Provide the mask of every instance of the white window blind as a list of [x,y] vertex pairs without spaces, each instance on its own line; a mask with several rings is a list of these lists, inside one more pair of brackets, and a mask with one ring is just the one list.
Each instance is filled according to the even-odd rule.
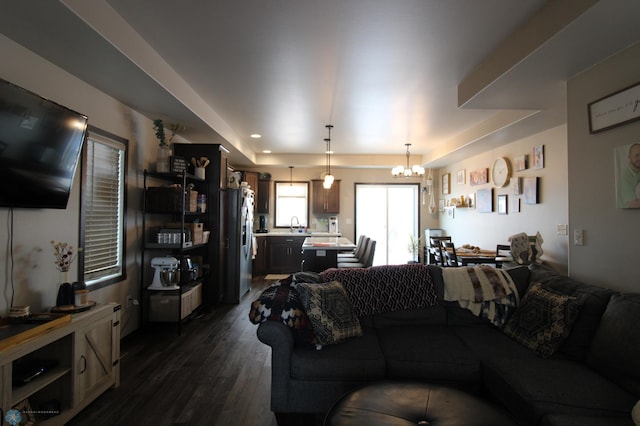
[[83,254],[84,260],[84,281],[89,286],[108,281],[123,275],[124,241],[124,177],[126,144],[102,136],[92,132],[87,140],[83,190],[84,228]]

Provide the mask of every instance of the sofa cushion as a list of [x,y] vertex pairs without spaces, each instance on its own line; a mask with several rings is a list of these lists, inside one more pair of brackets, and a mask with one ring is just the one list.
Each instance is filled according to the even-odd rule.
[[480,383],[480,364],[478,359],[452,331],[446,326],[407,326],[377,329],[380,344],[386,360],[387,370],[387,379],[409,379],[451,384]]
[[352,308],[343,286],[338,281],[327,283],[296,283],[295,287],[300,296],[301,303],[310,320],[319,345],[325,345],[336,344],[352,337],[360,336],[362,332],[360,323]]
[[617,417],[608,417],[600,416],[596,417],[590,416],[581,416],[562,414],[557,414],[553,413],[545,416],[540,426],[634,426],[634,423],[629,416]]
[[587,361],[589,365],[627,390],[640,398],[640,294],[621,294],[612,296],[594,337]]
[[526,425],[537,425],[545,413],[560,413],[574,415],[603,416],[630,416],[631,408],[636,401],[635,397],[584,364],[569,360],[536,358],[534,359],[497,358],[483,360],[483,376],[485,387],[516,416]]
[[542,265],[530,265],[531,276],[530,281],[542,283],[545,288],[567,295],[581,298],[582,304],[579,315],[570,333],[561,345],[557,352],[570,359],[583,361],[586,357],[594,335],[611,296],[616,293],[615,291],[583,283],[561,274]]
[[523,345],[533,350],[539,355],[546,358],[552,355],[570,332],[579,312],[580,302],[577,298],[561,294],[544,289],[540,283],[534,283],[526,294],[518,308],[512,315],[504,326],[504,333]]
[[418,264],[407,264],[405,265],[383,265],[366,268],[338,269],[333,268],[326,270],[321,273],[324,280],[341,282],[346,291],[358,317],[397,310],[414,309],[437,305],[437,297],[429,269],[426,265]]
[[469,351],[473,353],[481,360],[494,358],[498,353],[501,357],[516,358],[538,358],[536,353],[530,349],[518,343],[506,335],[499,329],[489,324],[482,326],[450,326],[449,329],[457,335],[465,344]]
[[345,381],[358,380],[373,380],[385,378],[385,361],[375,331],[364,327],[362,336],[345,341],[337,345],[324,346],[321,351],[299,347],[295,348],[291,360],[291,377],[297,380],[326,381],[343,379]]
[[317,340],[308,317],[300,300],[298,293],[288,284],[281,284],[280,282],[265,289],[261,294],[258,299],[252,302],[249,314],[250,321],[255,324],[259,324],[265,321],[279,321],[291,328],[296,345],[313,346],[317,345]]

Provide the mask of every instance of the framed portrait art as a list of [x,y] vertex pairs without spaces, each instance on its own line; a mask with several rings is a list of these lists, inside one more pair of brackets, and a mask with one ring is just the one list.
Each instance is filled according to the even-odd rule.
[[459,170],[457,173],[457,184],[460,185],[464,185],[465,183],[465,178],[466,170],[462,169],[464,170]]
[[442,194],[450,194],[451,190],[450,183],[450,173],[446,173],[442,175]]

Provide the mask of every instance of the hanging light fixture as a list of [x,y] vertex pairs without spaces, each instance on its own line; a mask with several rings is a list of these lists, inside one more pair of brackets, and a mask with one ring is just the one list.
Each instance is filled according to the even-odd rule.
[[333,125],[328,125],[324,126],[328,129],[328,137],[324,140],[326,143],[326,171],[324,175],[323,184],[324,189],[330,189],[334,181],[334,177],[331,173],[330,169],[331,141],[330,134],[331,136],[331,130],[333,127]]
[[409,142],[404,145],[407,147],[406,152],[406,166],[398,166],[393,168],[391,172],[394,177],[400,177],[423,176],[425,173],[425,169],[419,165],[415,165],[412,167],[409,166],[410,162],[410,153],[409,148],[411,145]]
[[292,173],[294,166],[289,166],[290,172],[290,186],[293,186]]

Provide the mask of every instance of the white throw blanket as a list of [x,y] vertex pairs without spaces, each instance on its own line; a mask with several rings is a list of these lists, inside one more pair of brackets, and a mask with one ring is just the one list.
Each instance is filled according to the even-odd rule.
[[515,308],[519,303],[519,297],[516,286],[511,277],[506,271],[486,265],[478,265],[471,267],[443,268],[444,292],[444,299],[448,301],[456,301],[461,307],[469,310],[478,317],[486,318],[495,325],[501,327],[506,320],[511,308]]

